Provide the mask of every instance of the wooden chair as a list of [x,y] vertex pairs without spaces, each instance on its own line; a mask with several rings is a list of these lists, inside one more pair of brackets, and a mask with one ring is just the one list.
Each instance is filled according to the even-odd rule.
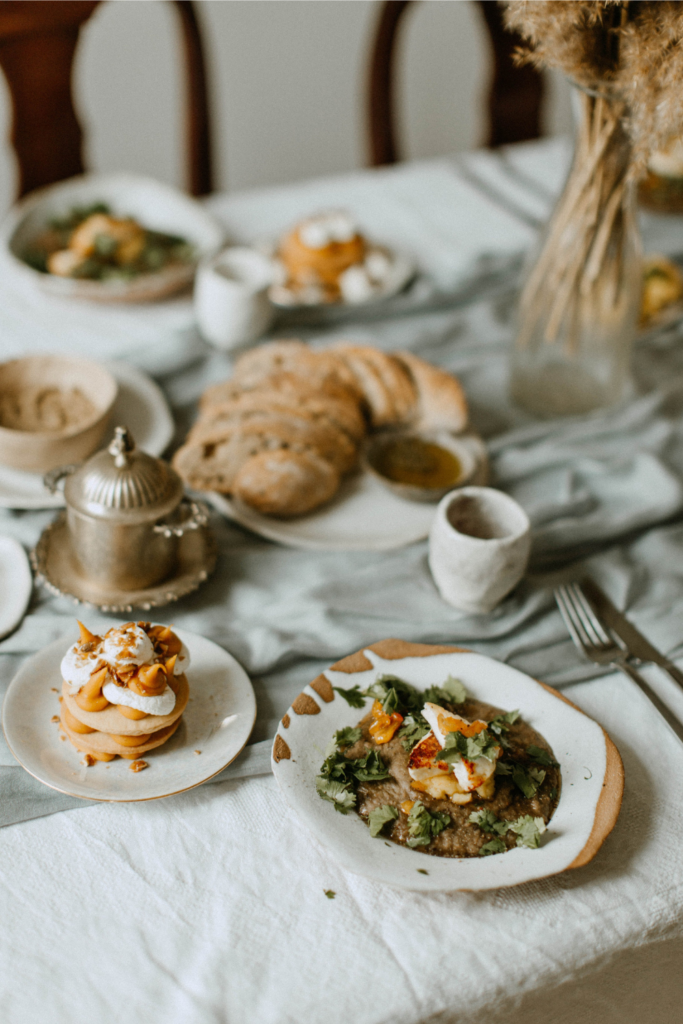
[[[4,0],[0,5],[0,64],[7,80],[13,107],[12,143],[19,163],[19,195],[83,172],[82,131],[74,109],[71,81],[74,56],[81,29],[98,5],[99,0],[48,0],[21,2]],[[208,100],[204,58],[194,5],[190,0],[172,0],[180,18],[183,36],[187,86],[187,133],[189,164],[188,184],[191,193],[198,196],[212,192],[212,182]]]
[[[493,0],[476,0],[484,19],[493,51],[494,69],[488,100],[489,126],[487,145],[492,147],[539,137],[543,82],[541,74],[534,67],[513,65],[512,55],[521,39],[504,27],[501,7]],[[385,0],[381,7],[371,54],[368,99],[368,120],[371,166],[395,163],[400,158],[396,139],[395,116],[395,48],[398,31],[412,0]]]

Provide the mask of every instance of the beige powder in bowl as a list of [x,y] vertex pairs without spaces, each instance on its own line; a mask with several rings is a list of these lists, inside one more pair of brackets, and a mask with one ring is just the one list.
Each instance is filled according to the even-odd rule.
[[62,431],[87,422],[95,416],[97,411],[94,405],[79,388],[61,389],[56,387],[34,386],[15,391],[0,393],[0,426],[9,429],[31,432]]

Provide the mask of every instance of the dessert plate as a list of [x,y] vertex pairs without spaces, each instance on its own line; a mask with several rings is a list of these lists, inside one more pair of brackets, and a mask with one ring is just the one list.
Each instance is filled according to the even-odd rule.
[[[482,890],[519,884],[581,866],[593,858],[618,819],[623,790],[623,766],[617,749],[600,726],[554,690],[511,667],[484,656],[457,648],[384,640],[339,661],[305,688],[280,722],[273,746],[273,771],[284,796],[300,820],[347,870],[399,888],[427,891]],[[561,765],[562,785],[559,803],[538,849],[517,848],[495,856],[455,859],[431,856],[371,836],[368,828],[354,812],[344,816],[316,794],[315,781],[334,731],[356,725],[365,712],[349,706],[332,686],[367,688],[379,675],[390,672],[423,690],[432,684],[441,685],[449,674],[461,680],[474,697],[509,711],[519,707],[522,717],[550,743]]]
[[22,545],[12,537],[0,535],[0,639],[4,638],[18,626],[22,619],[31,598],[33,583],[28,557]]
[[59,725],[51,720],[59,711],[58,695],[61,691],[60,663],[64,653],[74,641],[75,633],[54,642],[27,659],[9,686],[3,704],[2,725],[8,745],[17,761],[33,776],[51,788],[83,799],[116,802],[151,800],[173,795],[195,787],[213,777],[234,760],[246,744],[255,721],[256,701],[250,681],[245,671],[231,655],[212,641],[188,631],[177,629],[176,633],[189,649],[192,658],[188,674],[190,698],[178,730],[165,745],[144,755],[149,767],[141,772],[130,772],[130,762],[120,759],[87,767],[82,764],[83,757],[68,741],[61,739]]
[[[156,383],[144,372],[129,364],[122,362],[104,362],[103,364],[116,378],[119,390],[110,418],[111,425],[124,424],[131,430],[138,447],[155,456],[161,455],[171,441],[174,430],[173,417],[163,393]],[[27,472],[0,465],[0,508],[6,508],[26,510],[63,507],[64,501],[61,491],[52,494],[44,487],[42,474]],[[110,438],[108,434],[103,444],[109,443]]]
[[[368,471],[364,470],[346,479],[332,500],[320,509],[307,515],[287,520],[266,516],[244,504],[214,492],[204,492],[203,497],[228,518],[264,537],[282,544],[300,549],[330,551],[379,551],[397,549],[424,539],[428,536],[437,506],[400,497],[385,486]],[[488,479],[488,463],[485,443],[478,435],[471,433],[458,438],[469,445],[477,465],[475,472],[466,482],[473,485],[485,485]]]

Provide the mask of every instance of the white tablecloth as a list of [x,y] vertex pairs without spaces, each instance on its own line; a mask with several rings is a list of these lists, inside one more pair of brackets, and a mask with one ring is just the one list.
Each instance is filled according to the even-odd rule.
[[[364,644],[391,635],[430,642],[459,641],[552,682],[606,727],[622,752],[627,778],[623,810],[614,832],[589,867],[541,882],[485,894],[417,895],[395,891],[346,873],[287,812],[271,776],[221,782],[169,800],[139,805],[89,805],[56,813],[60,800],[45,789],[39,803],[7,750],[0,749],[0,822],[41,815],[0,829],[0,1004],[6,1024],[81,1024],[137,1018],[148,1024],[205,1024],[211,1022],[402,1024],[453,1022],[669,1024],[680,1019],[680,955],[683,950],[683,751],[680,741],[633,684],[580,662],[553,605],[551,586],[585,566],[653,641],[674,655],[683,650],[683,524],[683,397],[681,339],[676,329],[645,342],[636,355],[639,395],[619,409],[574,423],[534,425],[506,401],[506,373],[518,256],[531,244],[565,173],[568,149],[558,142],[509,149],[503,156],[480,154],[210,201],[236,241],[268,237],[305,212],[331,204],[354,208],[372,233],[414,253],[424,273],[416,291],[386,318],[304,325],[315,345],[345,334],[388,347],[408,346],[461,374],[471,400],[474,424],[490,439],[494,480],[523,502],[534,522],[534,556],[528,578],[490,617],[465,617],[441,603],[426,568],[426,545],[375,555],[312,554],[279,548],[216,518],[221,555],[213,580],[173,609],[173,622],[216,639],[241,660],[254,679],[260,711],[253,740],[265,740],[296,693],[325,665]],[[138,311],[71,310],[14,292],[7,281],[0,283],[0,328],[3,352],[99,345],[102,357],[127,357],[157,373],[182,424],[203,386],[229,371],[226,356],[208,352],[192,328],[189,305],[182,300]],[[38,590],[22,627],[0,645],[0,685],[5,687],[25,656],[72,627],[73,607]],[[51,513],[1,513],[0,530],[32,545]],[[644,224],[650,246],[675,251],[678,222],[652,217]],[[652,686],[683,720],[683,695],[656,669],[646,670]],[[452,308],[437,308],[449,294]]]

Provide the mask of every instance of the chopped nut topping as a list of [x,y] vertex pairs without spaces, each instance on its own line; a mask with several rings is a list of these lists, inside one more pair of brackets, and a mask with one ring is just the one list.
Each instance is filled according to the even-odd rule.
[[59,723],[61,718],[57,715],[53,715],[51,718],[51,722],[54,723]]
[[194,752],[195,755],[199,755],[201,754],[201,750],[197,749],[195,749]]
[[90,641],[85,643],[80,646],[80,651],[84,653],[89,653],[95,649],[96,645],[94,642]]
[[93,766],[95,763],[95,759],[90,754],[86,754],[82,762],[83,765],[89,767]]
[[136,772],[142,771],[149,766],[147,761],[141,760],[134,760],[130,765],[130,770]]

